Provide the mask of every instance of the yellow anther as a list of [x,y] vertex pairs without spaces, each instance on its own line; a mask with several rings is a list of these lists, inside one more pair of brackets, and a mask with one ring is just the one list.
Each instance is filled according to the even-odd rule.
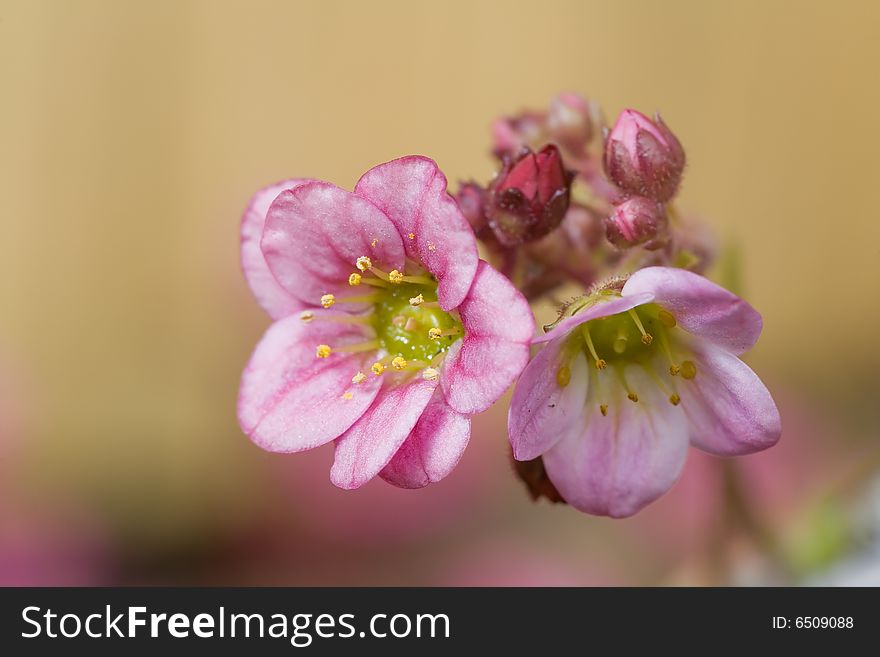
[[416,296],[409,299],[410,306],[418,307],[424,303],[424,298],[421,293]]
[[627,396],[628,399],[635,403],[639,401],[639,399],[638,395],[634,392],[629,392]]
[[357,267],[361,272],[369,270],[372,266],[372,262],[370,258],[366,256],[362,256],[357,259],[356,264]]
[[565,387],[569,385],[571,378],[571,369],[567,366],[563,365],[563,366],[559,368],[557,372],[556,377],[557,382],[560,387]]
[[302,311],[299,316],[302,321],[307,323],[313,320],[314,319],[314,315],[315,314],[310,311]]
[[388,276],[391,283],[398,284],[402,283],[404,279],[404,276],[399,270],[395,269],[390,272]]
[[434,368],[428,367],[423,370],[422,375],[425,380],[430,381],[436,381],[439,377],[439,371]]
[[583,333],[589,351],[595,362],[595,365],[598,370],[602,370],[606,368],[607,364],[605,360],[599,357],[596,350],[587,324],[584,324]]
[[647,333],[640,318],[638,314],[634,309],[630,309],[628,312],[633,320],[637,326],[642,336],[641,341],[646,345],[650,345],[653,341],[653,337],[651,334]]
[[391,323],[395,326],[399,328],[403,327],[407,323],[407,318],[402,315],[397,315],[392,318]]
[[334,305],[335,301],[335,296],[332,294],[326,294],[321,297],[321,304],[324,309],[329,308]]
[[678,375],[682,368],[677,365],[673,364],[669,366],[669,371],[672,376],[674,376]]
[[672,314],[665,310],[661,309],[658,314],[658,318],[660,322],[669,328],[674,328],[677,323],[675,318]]
[[392,360],[391,364],[394,369],[398,371],[401,371],[407,368],[408,363],[402,356],[397,356]]
[[687,360],[682,362],[681,367],[681,374],[684,379],[690,380],[694,378],[697,374],[697,370],[696,365],[691,361]]
[[650,345],[653,341],[653,337],[650,333],[646,333],[642,336],[641,341],[646,345]]
[[343,399],[348,400],[352,399],[353,397],[353,393],[349,392],[345,392],[342,396]]
[[411,231],[408,235],[408,239],[413,240],[415,239],[415,234],[412,232]]
[[349,286],[357,286],[361,284],[362,278],[361,274],[355,273],[351,273],[348,279]]
[[605,360],[600,358],[595,361],[595,365],[598,370],[603,370],[606,368],[607,364]]
[[432,340],[438,340],[442,337],[443,333],[442,329],[435,327],[431,327],[428,332],[428,337]]
[[319,344],[316,349],[316,356],[319,358],[327,358],[332,352],[331,346],[324,344]]
[[679,395],[674,393],[669,397],[669,402],[674,406],[676,406],[680,404],[681,400]]
[[385,370],[385,366],[383,363],[376,361],[378,362],[373,363],[371,367],[371,371],[377,376],[381,375]]
[[602,416],[607,416],[608,408],[607,404],[602,404],[599,406]]
[[354,384],[358,385],[364,382],[367,377],[364,373],[359,371],[353,376],[351,380]]

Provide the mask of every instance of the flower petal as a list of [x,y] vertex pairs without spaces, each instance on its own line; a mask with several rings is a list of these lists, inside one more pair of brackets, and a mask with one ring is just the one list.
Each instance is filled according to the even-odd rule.
[[454,200],[447,192],[447,180],[433,160],[419,156],[407,156],[372,168],[363,175],[355,187],[355,193],[368,199],[382,210],[396,226],[403,240],[407,256],[425,266],[438,280],[438,299],[443,310],[453,309],[463,301],[469,290],[477,269],[478,253],[473,231]]
[[[296,452],[312,448],[328,442],[345,432],[371,404],[381,386],[373,375],[360,385],[352,385],[351,378],[357,371],[368,371],[370,354],[335,353],[324,359],[316,358],[316,345],[325,343],[337,346],[363,341],[362,327],[356,325],[315,320],[307,324],[294,315],[273,323],[257,346],[242,376],[238,405],[238,417],[241,428],[259,446],[272,452]],[[353,395],[349,400],[342,397],[348,391]]]
[[679,476],[685,460],[688,446],[686,418],[681,409],[670,404],[663,393],[641,368],[634,366],[627,371],[628,382],[640,397],[637,403],[630,402],[619,387],[607,400],[608,416],[601,416],[596,398],[588,407],[586,422],[581,433],[570,433],[542,456],[549,477],[565,500],[577,509],[591,514],[624,517],[632,515],[668,490]]
[[663,267],[648,267],[635,272],[625,284],[622,293],[626,297],[634,294],[649,293],[654,297],[654,301],[672,313],[681,327],[734,353],[740,354],[751,348],[759,337],[762,327],[762,317],[752,306],[727,290],[699,275],[682,269]]
[[342,489],[355,489],[366,483],[380,472],[389,462],[413,430],[437,387],[437,382],[417,377],[402,385],[385,385],[375,399],[372,405],[363,414],[336,442],[335,458],[331,471],[331,482]]
[[588,321],[624,312],[639,305],[652,302],[653,297],[650,293],[628,295],[624,297],[609,297],[609,301],[602,301],[562,321],[549,331],[532,340],[533,344],[544,343],[566,334],[576,327]]
[[[548,343],[529,364],[521,375],[513,394],[508,416],[508,433],[514,456],[517,460],[525,461],[537,458],[560,440],[572,433],[581,434],[586,423],[586,402],[589,383],[589,374],[586,356],[580,350],[568,359],[564,358],[563,350],[566,340],[562,338]],[[569,368],[570,378],[567,386],[560,386],[557,378],[559,370],[565,365]]]
[[328,183],[311,182],[291,191],[282,191],[269,208],[261,246],[270,270],[280,284],[291,296],[310,306],[317,306],[322,294],[331,293],[341,296],[354,294],[348,284],[349,274],[356,271],[356,260],[362,256],[369,256],[375,264],[390,269],[403,267],[404,251],[400,236],[394,226],[382,212],[368,201]]
[[696,349],[697,376],[691,380],[682,380],[679,389],[681,404],[691,423],[691,443],[702,450],[718,455],[741,455],[760,451],[774,445],[781,435],[781,419],[777,408],[769,392],[757,375],[739,358],[722,348],[705,343]]
[[442,479],[450,473],[458,463],[468,443],[470,436],[470,420],[467,416],[457,413],[447,403],[439,387],[437,388],[413,430],[388,464],[381,470],[380,475],[384,480],[398,487],[411,489],[420,488]]
[[534,332],[534,320],[528,303],[506,278],[485,262],[480,261],[472,288],[458,309],[465,333],[459,348],[450,350],[443,365],[441,382],[448,404],[457,411],[468,415],[484,411],[502,396],[527,364],[529,357],[529,343]]
[[269,269],[260,246],[268,209],[273,201],[282,191],[295,188],[311,181],[307,179],[289,179],[261,189],[252,198],[242,217],[240,230],[241,242],[241,264],[244,275],[257,301],[273,319],[280,319],[302,308],[302,303],[286,292],[277,281]]

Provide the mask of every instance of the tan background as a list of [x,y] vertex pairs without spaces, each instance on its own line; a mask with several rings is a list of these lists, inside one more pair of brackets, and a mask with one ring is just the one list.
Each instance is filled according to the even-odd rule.
[[[626,106],[660,111],[685,144],[689,159],[682,205],[705,216],[723,237],[736,236],[745,257],[747,296],[765,316],[765,333],[751,360],[772,384],[794,386],[842,417],[863,416],[876,401],[876,376],[880,359],[880,222],[877,212],[880,136],[877,126],[880,4],[869,2],[623,2],[223,1],[2,1],[0,10],[0,351],[26,373],[33,402],[34,457],[28,471],[34,488],[54,496],[86,491],[140,540],[160,542],[247,514],[260,501],[259,466],[267,460],[238,433],[233,410],[240,368],[268,321],[253,302],[238,270],[237,220],[256,187],[292,175],[328,179],[348,187],[371,165],[407,153],[434,156],[451,179],[489,177],[488,124],[499,113],[545,104],[558,90],[570,89],[597,98],[611,117]],[[503,428],[490,436],[501,454]]]

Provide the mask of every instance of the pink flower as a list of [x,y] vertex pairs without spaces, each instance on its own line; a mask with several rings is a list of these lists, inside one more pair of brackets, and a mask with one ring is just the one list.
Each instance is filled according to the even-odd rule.
[[275,320],[257,347],[242,376],[238,409],[239,424],[257,445],[274,452],[299,452],[336,440],[331,482],[343,489],[358,488],[378,474],[397,486],[414,489],[443,478],[455,467],[470,437],[470,416],[488,409],[517,377],[527,361],[534,323],[527,302],[503,276],[479,259],[473,233],[454,200],[446,193],[446,179],[431,159],[408,156],[376,167],[364,174],[352,194],[326,182],[294,180],[258,192],[245,214],[242,225],[242,266],[258,300]]
[[566,502],[587,513],[620,517],[630,516],[668,490],[681,472],[689,444],[716,455],[739,455],[760,451],[775,444],[781,433],[780,417],[774,401],[758,376],[737,357],[754,345],[762,328],[761,316],[743,300],[698,275],[674,268],[650,267],[638,271],[625,282],[613,282],[570,304],[553,328],[535,341],[547,344],[525,369],[514,393],[509,415],[509,435],[516,460],[530,460],[542,455],[547,474]]

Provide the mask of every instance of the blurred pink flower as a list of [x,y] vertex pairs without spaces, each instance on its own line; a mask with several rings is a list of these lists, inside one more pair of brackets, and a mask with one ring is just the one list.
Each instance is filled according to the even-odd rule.
[[[242,376],[238,412],[240,425],[255,443],[272,452],[299,452],[336,440],[331,482],[343,489],[358,488],[378,474],[398,487],[417,488],[443,478],[455,467],[470,437],[470,415],[484,411],[505,391],[526,364],[534,324],[527,302],[501,274],[479,260],[473,232],[453,199],[446,193],[446,180],[433,161],[420,157],[407,157],[377,166],[363,175],[352,194],[322,181],[290,181],[257,193],[242,222],[242,263],[257,299],[276,320],[259,344]],[[370,291],[349,296],[351,288]]]
[[735,455],[756,452],[776,444],[781,431],[779,413],[767,389],[754,372],[737,357],[754,345],[762,329],[761,317],[751,306],[726,290],[689,271],[652,266],[638,271],[625,282],[616,280],[568,306],[552,329],[535,342],[549,343],[526,368],[514,393],[509,416],[509,437],[518,461],[542,456],[547,474],[565,501],[584,512],[617,517],[630,516],[668,490],[681,473],[689,443],[712,454]]

